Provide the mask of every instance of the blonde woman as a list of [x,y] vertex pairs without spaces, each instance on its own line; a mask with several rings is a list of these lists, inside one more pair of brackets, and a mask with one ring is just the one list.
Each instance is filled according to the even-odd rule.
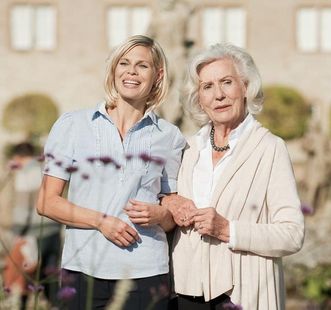
[[[111,55],[105,82],[107,99],[95,108],[63,114],[52,128],[45,148],[46,164],[44,179],[39,195],[38,212],[66,225],[65,239],[61,266],[72,279],[76,293],[69,305],[69,309],[84,309],[89,302],[93,309],[106,307],[113,295],[116,284],[121,279],[133,279],[133,287],[129,292],[123,309],[163,309],[167,309],[168,299],[168,247],[165,232],[174,227],[172,216],[166,208],[158,205],[159,195],[176,192],[176,180],[183,149],[186,143],[178,128],[157,116],[153,111],[165,98],[168,86],[166,57],[158,43],[146,36],[133,36],[116,49]],[[67,182],[69,182],[69,190],[68,199],[60,197]],[[85,300],[89,292],[92,296],[92,300]]]

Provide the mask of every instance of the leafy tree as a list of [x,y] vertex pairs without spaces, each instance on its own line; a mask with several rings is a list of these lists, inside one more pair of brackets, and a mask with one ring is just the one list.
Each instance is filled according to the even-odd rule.
[[299,92],[292,88],[284,86],[269,86],[264,89],[265,101],[263,110],[259,116],[257,117],[260,122],[275,134],[287,140],[302,137],[308,127],[309,119],[311,113],[309,104]]

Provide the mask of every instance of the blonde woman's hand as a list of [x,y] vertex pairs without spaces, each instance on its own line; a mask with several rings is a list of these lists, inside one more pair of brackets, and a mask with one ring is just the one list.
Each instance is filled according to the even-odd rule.
[[148,203],[134,200],[130,200],[126,207],[124,209],[129,218],[132,223],[137,224],[144,227],[161,224],[163,220],[167,215],[168,211],[165,207],[157,204]]
[[137,242],[141,241],[137,231],[129,225],[120,219],[116,217],[110,216],[105,215],[101,220],[98,228],[101,233],[109,240],[121,247],[127,247]]

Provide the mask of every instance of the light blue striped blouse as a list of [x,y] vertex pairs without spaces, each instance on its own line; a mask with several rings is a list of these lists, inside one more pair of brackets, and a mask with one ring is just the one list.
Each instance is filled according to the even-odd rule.
[[63,114],[54,125],[49,135],[45,148],[46,163],[44,173],[59,178],[70,181],[69,185],[68,200],[80,206],[94,209],[106,214],[118,217],[133,226],[138,232],[143,241],[127,248],[120,248],[105,238],[100,232],[90,229],[79,229],[67,226],[62,259],[62,267],[72,270],[79,271],[92,276],[105,279],[140,278],[168,272],[168,247],[164,231],[157,225],[147,228],[132,224],[123,210],[129,198],[133,198],[137,200],[154,203],[158,203],[158,194],[163,193],[176,192],[176,181],[183,150],[186,144],[185,140],[177,127],[160,118],[152,112],[148,113],[130,129],[122,142],[118,131],[105,109],[105,103],[101,103],[94,109],[87,109]]

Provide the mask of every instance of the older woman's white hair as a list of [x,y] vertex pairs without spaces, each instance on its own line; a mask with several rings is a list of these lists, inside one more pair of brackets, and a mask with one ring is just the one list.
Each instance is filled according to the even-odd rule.
[[199,74],[202,68],[206,65],[217,60],[226,58],[232,60],[238,74],[242,80],[247,85],[246,98],[246,109],[252,114],[258,114],[262,109],[263,99],[262,85],[260,75],[252,57],[243,49],[234,45],[227,43],[220,43],[210,47],[209,49],[198,54],[189,63],[186,89],[187,95],[187,100],[185,103],[185,108],[200,125],[204,125],[209,121],[209,117],[201,108],[199,104],[199,98],[198,94],[200,82],[199,78]]

